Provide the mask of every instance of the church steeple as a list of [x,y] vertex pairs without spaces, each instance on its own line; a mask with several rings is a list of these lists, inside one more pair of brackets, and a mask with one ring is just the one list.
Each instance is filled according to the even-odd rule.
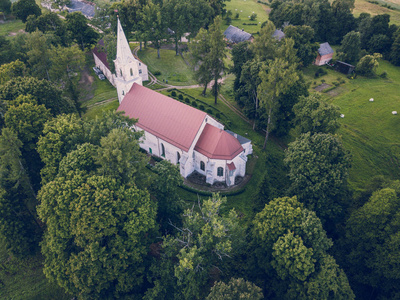
[[120,19],[118,17],[117,34],[117,53],[116,60],[120,60],[122,62],[127,63],[129,60],[134,61],[135,59],[132,53],[127,40],[125,34],[121,25]]
[[116,74],[115,81],[117,89],[119,101],[121,103],[124,97],[129,91],[132,86],[135,82],[142,85],[142,79],[140,75],[139,68],[140,62],[137,61],[133,55],[130,48],[124,32],[121,25],[119,18],[118,17],[117,26],[117,55],[114,61]]

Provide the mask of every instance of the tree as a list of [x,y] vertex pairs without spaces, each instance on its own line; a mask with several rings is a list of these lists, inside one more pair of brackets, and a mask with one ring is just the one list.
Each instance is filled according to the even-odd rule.
[[33,253],[37,247],[38,237],[37,229],[34,218],[27,207],[27,203],[32,202],[33,193],[30,186],[29,179],[22,164],[20,147],[22,147],[22,143],[11,129],[7,128],[3,128],[0,137],[0,233],[4,240],[7,248],[16,256],[20,258],[25,257]]
[[41,15],[41,11],[40,7],[36,4],[35,0],[18,0],[17,2],[13,3],[11,8],[12,12],[13,15],[22,20],[23,23],[25,23],[27,19],[28,16],[31,15],[39,16]]
[[167,31],[166,20],[163,18],[161,8],[159,5],[149,2],[145,7],[144,5],[143,11],[141,16],[142,22],[141,27],[146,28],[145,35],[147,40],[151,41],[153,46],[157,49],[157,57],[160,58],[160,49],[163,42],[169,38]]
[[390,61],[395,65],[398,66],[400,65],[400,29],[396,31],[396,32],[394,35],[394,41],[391,47],[390,57]]
[[[204,299],[207,294],[208,280],[212,280],[211,276],[218,276],[223,274],[223,271],[231,261],[232,257],[236,254],[243,244],[244,230],[239,226],[236,212],[232,210],[225,216],[221,216],[220,211],[222,205],[226,202],[226,198],[221,198],[218,194],[214,194],[212,197],[204,201],[202,205],[199,204],[198,210],[191,209],[185,210],[182,228],[179,228],[175,237],[166,237],[163,242],[163,256],[157,267],[153,268],[152,280],[155,287],[148,291],[148,295],[155,299],[165,298],[165,291],[172,288],[169,295],[174,295],[173,299]],[[174,274],[173,283],[171,278],[162,276],[166,268]]]
[[322,100],[322,97],[318,94],[313,94],[307,97],[301,97],[298,103],[294,104],[293,110],[296,116],[294,122],[297,126],[300,133],[305,133],[309,132],[314,133],[329,133],[333,134],[339,129],[340,125],[338,121],[340,114],[339,108],[334,105]]
[[375,34],[377,35],[373,35],[368,43],[368,48],[371,54],[372,53],[378,53],[382,54],[382,56],[386,58],[390,52],[390,49],[392,45],[393,41],[393,40],[386,35],[384,34]]
[[142,133],[137,133],[127,128],[114,128],[108,135],[101,138],[100,145],[96,158],[96,163],[100,165],[99,172],[103,175],[118,179],[120,181],[125,184],[132,182],[138,182],[139,178],[147,162],[147,156],[139,151],[139,138]]
[[289,25],[284,28],[285,38],[292,38],[294,41],[294,48],[297,49],[297,56],[300,60],[300,64],[304,67],[308,66],[314,61],[317,56],[317,52],[319,48],[319,44],[314,41],[314,30],[309,26],[295,26]]
[[212,90],[216,104],[217,104],[217,100],[219,88],[218,80],[222,78],[222,75],[225,70],[224,59],[226,56],[226,50],[223,35],[220,29],[221,18],[217,17],[207,32],[200,30],[194,41],[191,42],[190,47],[194,60],[194,65],[199,67],[196,73],[197,80],[201,83],[205,85],[204,95],[208,84],[211,80],[214,80],[213,88]]
[[343,61],[350,63],[354,63],[358,61],[359,59],[360,54],[361,50],[361,43],[360,34],[359,32],[351,31],[345,35],[341,43],[341,47],[338,51],[338,58]]
[[85,48],[89,48],[97,42],[99,36],[97,32],[93,29],[87,25],[87,21],[85,17],[79,12],[71,12],[66,17],[66,29],[70,34],[72,38],[79,46],[83,52]]
[[0,12],[4,13],[3,14],[4,21],[6,20],[5,15],[10,13],[11,11],[11,6],[12,4],[10,0],[0,0]]
[[183,211],[182,206],[182,202],[177,191],[178,187],[184,183],[178,167],[163,159],[161,162],[157,163],[153,170],[158,174],[157,178],[152,180],[153,181],[150,189],[151,193],[158,201],[158,223],[162,225],[162,230],[169,231],[170,223],[176,224],[177,226],[181,226],[181,216]]
[[18,96],[23,95],[31,95],[36,100],[38,104],[44,104],[46,108],[50,109],[53,115],[57,115],[63,113],[68,113],[75,112],[76,110],[73,103],[67,98],[62,97],[60,89],[56,87],[50,82],[46,80],[42,80],[32,77],[18,77],[13,79],[2,85],[2,89],[0,89],[0,98],[7,101],[11,101],[17,99]]
[[236,279],[232,277],[226,285],[224,282],[217,282],[211,289],[210,293],[206,299],[209,300],[217,300],[221,299],[230,300],[238,299],[249,300],[259,300],[263,299],[262,289],[253,284],[241,278]]
[[43,130],[45,124],[51,117],[50,111],[46,109],[44,105],[37,105],[29,103],[24,103],[17,106],[10,106],[4,117],[5,125],[16,133],[23,144],[25,150],[31,151],[36,148],[36,143]]
[[266,129],[266,134],[263,149],[265,149],[270,131],[273,129],[274,115],[277,109],[278,104],[277,100],[279,96],[287,91],[287,89],[297,81],[299,77],[296,71],[296,65],[291,65],[286,61],[280,58],[276,58],[275,60],[265,64],[260,73],[260,76],[262,80],[257,90],[261,104],[265,109],[268,117]]
[[335,34],[336,42],[340,41],[347,33],[355,29],[356,25],[355,18],[352,13],[355,6],[355,0],[334,0],[331,5],[334,17],[336,22],[332,24],[335,26]]
[[39,139],[37,146],[37,150],[45,166],[41,171],[42,178],[42,182],[46,183],[53,180],[56,176],[58,172],[59,164],[63,157],[69,152],[77,147],[77,145],[83,143],[84,134],[82,120],[74,114],[68,115],[61,115],[45,123],[42,136]]
[[400,279],[399,275],[400,267],[398,262],[400,257],[399,244],[398,217],[400,210],[400,201],[398,195],[398,191],[392,188],[385,188],[374,192],[368,201],[361,207],[353,212],[347,222],[346,227],[346,242],[348,249],[346,264],[349,264],[348,272],[355,281],[365,287],[365,285],[370,286],[369,291],[373,290],[376,297],[380,297],[388,299],[393,298],[399,294]]
[[262,26],[259,36],[254,39],[251,49],[255,56],[259,58],[262,62],[263,61],[271,59],[274,59],[276,55],[278,44],[278,40],[272,36],[276,29],[272,22],[267,22],[266,25]]
[[337,217],[341,209],[342,205],[340,200],[345,194],[350,163],[350,153],[343,148],[342,144],[338,138],[329,134],[317,133],[315,134],[307,133],[302,135],[294,142],[290,143],[285,155],[284,163],[290,168],[288,175],[291,182],[289,192],[298,197],[300,201],[304,203],[307,208],[316,212],[319,217],[325,221]]
[[69,38],[67,34],[65,22],[55,13],[51,12],[46,12],[38,17],[35,22],[37,29],[44,33],[52,33],[58,38],[57,45],[68,46],[69,42]]
[[38,208],[39,217],[46,224],[47,228],[42,245],[42,252],[45,258],[44,271],[46,277],[55,281],[69,293],[78,295],[82,298],[117,297],[121,294],[139,288],[143,280],[143,260],[148,251],[149,241],[148,235],[156,226],[155,220],[156,208],[151,204],[149,194],[135,187],[126,187],[113,178],[101,176],[88,176],[82,171],[68,173],[66,177],[57,177],[42,188],[39,194],[40,204]]
[[22,77],[26,75],[26,67],[24,63],[19,60],[17,60],[6,64],[2,64],[0,67],[0,85],[5,83],[13,78],[20,77]]
[[356,67],[356,71],[360,74],[366,76],[374,76],[377,68],[378,68],[379,64],[378,59],[382,58],[382,55],[378,53],[373,54],[375,55],[366,55],[360,59],[360,60]]

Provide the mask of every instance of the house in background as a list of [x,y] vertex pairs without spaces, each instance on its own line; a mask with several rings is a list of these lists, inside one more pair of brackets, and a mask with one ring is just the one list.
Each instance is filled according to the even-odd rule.
[[283,38],[285,37],[285,33],[281,30],[280,29],[276,29],[273,34],[272,36],[278,40],[279,41]]
[[250,33],[248,33],[243,30],[231,25],[229,25],[229,27],[225,30],[224,35],[226,40],[231,43],[235,44],[246,41],[253,41],[254,38],[253,37]]
[[316,59],[314,63],[315,65],[319,66],[327,64],[333,57],[334,51],[331,47],[327,41],[326,43],[324,43],[320,44],[320,48],[318,50],[318,54]]

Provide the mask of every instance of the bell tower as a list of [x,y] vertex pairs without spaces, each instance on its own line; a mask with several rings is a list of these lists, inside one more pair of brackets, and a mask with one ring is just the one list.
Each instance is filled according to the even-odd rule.
[[117,55],[115,60],[114,60],[116,76],[115,77],[115,81],[117,89],[119,103],[121,103],[124,97],[129,91],[135,82],[142,85],[142,79],[139,74],[139,62],[135,58],[132,53],[125,35],[118,17],[117,40]]

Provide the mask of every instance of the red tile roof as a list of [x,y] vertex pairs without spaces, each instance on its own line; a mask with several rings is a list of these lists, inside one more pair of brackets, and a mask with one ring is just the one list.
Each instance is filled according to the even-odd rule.
[[206,113],[196,109],[152,90],[135,83],[134,83],[130,91],[126,95],[116,111],[125,111],[125,114],[131,118],[138,119],[137,126],[146,131],[179,148],[185,151],[188,151],[206,116]]
[[228,133],[223,130],[213,126],[207,123],[194,149],[199,152],[211,159],[220,159],[231,160],[243,151],[243,148],[237,139]]
[[236,167],[234,163],[235,162],[232,162],[227,164],[229,171],[232,171],[236,169]]
[[110,69],[107,59],[107,53],[105,52],[104,41],[102,40],[100,40],[96,46],[92,51],[100,60],[107,68],[107,69],[111,70]]

